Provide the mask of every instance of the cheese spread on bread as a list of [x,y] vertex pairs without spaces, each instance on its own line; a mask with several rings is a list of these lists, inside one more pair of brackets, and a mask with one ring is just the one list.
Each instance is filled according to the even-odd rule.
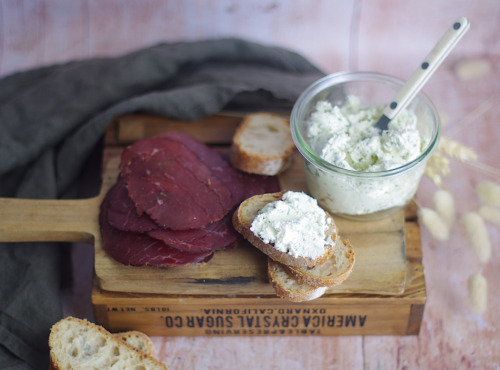
[[283,196],[281,200],[274,201],[264,206],[252,222],[250,230],[266,243],[273,244],[276,249],[289,254],[295,257],[308,257],[315,258],[324,254],[328,244],[332,243],[331,238],[327,233],[329,226],[333,221],[318,205],[315,199],[302,192],[287,191]]

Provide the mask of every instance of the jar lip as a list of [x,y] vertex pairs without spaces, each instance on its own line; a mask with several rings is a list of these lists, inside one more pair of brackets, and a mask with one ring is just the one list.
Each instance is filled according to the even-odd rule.
[[422,91],[416,96],[422,99],[432,112],[436,123],[431,137],[424,151],[415,159],[401,166],[387,170],[377,171],[359,171],[347,169],[333,165],[316,155],[303,136],[299,128],[299,120],[301,113],[306,107],[309,101],[320,92],[329,86],[333,85],[332,81],[337,82],[334,84],[340,84],[346,82],[364,81],[379,82],[387,82],[399,88],[406,82],[394,76],[376,72],[357,71],[355,72],[340,72],[328,75],[312,83],[297,99],[292,109],[290,122],[292,137],[298,150],[306,160],[321,169],[325,169],[343,174],[349,176],[370,178],[371,177],[384,177],[406,172],[421,162],[430,157],[437,146],[440,133],[440,119],[436,108],[432,100]]

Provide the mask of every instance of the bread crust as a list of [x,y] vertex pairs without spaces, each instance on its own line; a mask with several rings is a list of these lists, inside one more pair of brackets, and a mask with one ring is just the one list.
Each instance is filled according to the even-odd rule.
[[281,156],[275,155],[258,155],[254,153],[250,153],[241,148],[236,145],[231,145],[229,152],[229,157],[231,162],[234,167],[242,171],[249,173],[269,176],[273,176],[283,172],[290,167],[293,161],[293,147],[289,154],[288,152]]
[[112,334],[112,335],[139,350],[151,356],[155,356],[155,351],[153,342],[151,341],[150,337],[143,333],[135,330],[130,331],[122,332]]
[[[59,340],[65,338],[61,333],[69,329],[65,326],[70,326],[74,325],[80,328],[85,328],[89,335],[98,337],[108,341],[122,350],[121,352],[125,352],[132,357],[135,363],[139,363],[147,368],[162,369],[168,369],[166,365],[160,362],[153,357],[128,344],[115,336],[100,326],[92,323],[84,319],[80,319],[72,317],[68,317],[54,324],[49,335],[50,361],[50,369],[62,369],[61,359],[57,357],[63,350],[59,347],[64,347],[64,343],[60,343]],[[83,368],[89,365],[83,364],[71,364],[75,368]],[[83,352],[86,348],[77,348]],[[67,356],[71,355],[67,353],[63,354]]]
[[328,247],[325,253],[317,258],[313,258],[300,256],[295,257],[288,253],[280,251],[275,248],[273,244],[266,243],[250,230],[252,222],[260,209],[267,204],[281,199],[286,190],[281,192],[264,194],[254,196],[243,201],[233,215],[233,225],[238,232],[254,246],[260,250],[272,259],[285,265],[300,268],[310,268],[322,263],[329,259],[334,252],[337,235],[337,228],[331,216],[325,210],[325,214],[332,219],[331,226],[329,232],[332,242]]
[[[275,114],[269,113],[255,113],[246,116],[235,132],[229,151],[229,158],[232,165],[242,171],[255,174],[271,176],[276,175],[286,170],[291,164],[293,160],[293,154],[295,150],[295,145],[292,139],[290,131],[289,122],[283,118]],[[276,149],[275,153],[261,151],[248,149],[250,142],[255,139],[252,135],[258,125],[260,130],[265,130],[269,126],[268,137],[263,138],[263,142],[271,149]]]
[[[287,286],[286,281],[288,279],[294,280],[294,277],[288,274],[288,270],[285,265],[281,264],[278,262],[268,258],[268,277],[277,295],[282,298],[292,302],[300,302],[309,301],[321,297],[326,291],[328,287],[312,286],[296,282],[293,287]],[[289,275],[284,277],[283,274]]]
[[[324,270],[318,273],[314,270],[318,270],[324,266],[319,265],[311,269],[305,269],[288,266],[284,266],[288,273],[296,279],[300,283],[318,287],[324,286],[331,287],[339,285],[345,281],[351,273],[353,269],[355,261],[355,255],[353,247],[348,239],[342,239],[343,245],[337,245],[334,255],[329,258],[324,264],[330,272],[326,274]],[[339,262],[339,258],[345,260],[345,266],[340,267],[340,271],[335,271],[335,264]]]

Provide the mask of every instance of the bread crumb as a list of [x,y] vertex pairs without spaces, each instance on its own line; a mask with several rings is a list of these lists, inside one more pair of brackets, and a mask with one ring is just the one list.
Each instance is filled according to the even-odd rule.
[[418,214],[419,218],[423,224],[434,238],[440,241],[446,241],[449,237],[449,228],[446,223],[435,210],[425,207],[419,208]]
[[500,206],[500,185],[496,183],[489,181],[482,181],[476,188],[478,195],[481,201],[487,204],[495,206]]
[[477,273],[471,275],[468,279],[467,285],[468,285],[469,300],[472,308],[474,312],[481,314],[485,313],[487,309],[487,302],[488,298],[487,287],[487,281],[481,273],[477,272]]
[[481,263],[486,263],[490,260],[491,254],[491,244],[486,226],[482,217],[478,213],[472,212],[468,212],[463,215],[462,221],[469,244],[476,253]]

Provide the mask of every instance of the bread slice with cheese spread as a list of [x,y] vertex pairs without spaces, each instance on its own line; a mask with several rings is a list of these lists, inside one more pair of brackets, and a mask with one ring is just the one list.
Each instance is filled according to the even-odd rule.
[[329,229],[326,234],[325,240],[324,253],[318,256],[313,257],[307,256],[295,256],[287,252],[280,251],[270,243],[266,243],[251,231],[252,222],[265,205],[272,202],[280,200],[285,192],[279,192],[277,193],[270,193],[253,196],[243,201],[233,215],[233,225],[238,232],[254,246],[260,250],[272,259],[285,265],[303,269],[310,268],[325,262],[334,252],[337,235],[337,229],[332,217],[325,211],[325,217],[329,219]]
[[277,295],[282,298],[294,302],[302,302],[312,300],[320,297],[325,293],[328,288],[319,286],[313,286],[301,283],[293,276],[290,273],[286,266],[269,258],[268,259],[268,277]]
[[[328,288],[342,283],[352,272],[355,261],[355,255],[353,247],[347,239],[342,240],[337,235],[337,229],[332,217],[325,210],[324,213],[328,231],[325,236],[325,252],[315,259],[307,256],[295,256],[277,249],[272,243],[268,243],[252,232],[255,218],[260,214],[269,215],[268,210],[262,211],[266,205],[285,199],[290,200],[290,196],[284,196],[285,192],[279,192],[254,196],[242,202],[233,216],[233,225],[248,241],[268,256],[268,276],[277,295],[282,298],[295,302],[308,301],[322,296]],[[322,211],[314,206],[306,209],[303,204],[308,202],[308,198],[303,196],[296,198],[295,204],[299,204],[298,208],[281,208],[283,217],[295,220],[314,214],[318,215],[316,219],[322,218],[316,210]],[[280,217],[279,222],[271,229],[273,233],[283,232],[290,239],[294,240],[296,223],[292,223],[292,229],[279,229],[284,226]],[[304,208],[307,212],[303,212]]]
[[335,249],[333,254],[327,261],[312,268],[298,268],[290,266],[285,266],[285,268],[289,274],[295,278],[299,283],[317,287],[325,286],[330,287],[338,285],[345,281],[352,271],[355,261],[355,255],[354,250],[349,240],[343,238],[343,240],[339,237],[337,240]]
[[355,260],[355,256],[354,251],[350,243],[347,239],[342,240],[337,237],[337,245],[335,249],[335,253],[325,262],[310,269],[303,269],[287,266],[279,263],[268,257],[268,277],[275,291],[278,296],[287,300],[295,302],[302,302],[318,298],[324,294],[328,288],[342,284],[352,271]]
[[233,138],[229,154],[230,160],[234,167],[242,171],[254,174],[274,176],[282,172],[288,168],[292,161],[292,157],[295,147],[291,134],[289,121],[276,114],[268,113],[255,113],[247,116],[238,127]]
[[134,369],[169,369],[153,357],[126,343],[103,328],[88,321],[72,317],[68,317],[54,324],[49,335],[50,363],[51,369],[103,369],[107,368]]

